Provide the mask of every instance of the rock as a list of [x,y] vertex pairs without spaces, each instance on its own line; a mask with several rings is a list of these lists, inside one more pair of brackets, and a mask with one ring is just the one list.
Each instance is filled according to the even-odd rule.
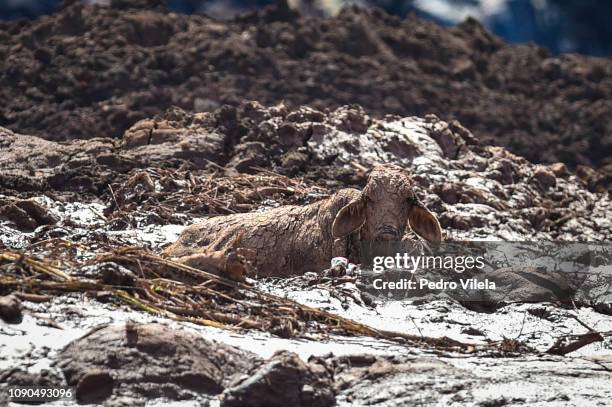
[[[2,151],[0,158],[0,187],[21,192],[34,191],[47,191],[51,189],[63,191],[67,190],[85,193],[97,192],[108,187],[108,176],[110,171],[96,165],[96,157],[103,153],[114,150],[114,142],[108,139],[98,140],[77,141],[67,144],[51,142],[36,137],[18,134],[0,127],[0,147]],[[115,167],[113,171],[122,171],[123,167]],[[19,208],[27,213],[27,209]]]
[[21,301],[17,297],[13,295],[6,296],[0,297],[0,318],[7,323],[11,323],[15,324],[21,322],[23,317]]
[[112,394],[115,383],[111,375],[108,372],[92,370],[87,372],[81,377],[76,386],[76,398],[79,403],[84,404],[89,404],[98,403],[105,400]]
[[542,188],[546,190],[552,188],[556,185],[556,177],[553,171],[544,167],[538,167],[534,173],[533,176],[536,181]]
[[[452,124],[438,121],[438,125],[435,126],[431,134],[432,138],[436,141],[442,150],[446,158],[455,159],[459,156],[459,154],[466,151],[465,147],[466,143],[465,139],[453,131],[453,129],[457,129],[460,134],[465,134],[467,139],[469,132],[458,123],[456,122]],[[472,141],[470,137],[468,140]]]
[[228,407],[241,406],[248,407],[262,407],[307,406],[322,407],[334,405],[335,401],[331,378],[327,373],[315,364],[311,365],[305,363],[294,353],[282,351],[276,353],[268,360],[245,376],[239,378],[231,384],[229,388],[224,391],[221,397],[221,407]]
[[203,168],[209,165],[210,161],[217,162],[225,160],[226,139],[228,135],[212,130],[210,122],[206,123],[206,114],[198,114],[191,116],[180,110],[170,109],[163,118],[141,120],[128,129],[124,134],[121,144],[123,155],[143,165],[151,165],[172,163],[176,166],[183,161],[189,161],[199,168]]
[[598,312],[602,314],[612,316],[612,303],[598,303],[593,305],[593,309]]
[[570,173],[567,167],[564,163],[558,162],[549,165],[549,168],[553,173],[556,177],[566,177],[571,174]]
[[612,165],[606,167],[602,167],[602,172],[586,166],[578,166],[576,170],[576,175],[583,181],[584,181],[590,191],[597,192],[611,191],[610,187],[612,186]]
[[44,206],[33,200],[18,200],[14,202],[0,207],[0,217],[10,221],[16,225],[21,231],[32,231],[42,225],[52,225],[57,223],[59,218],[53,214],[46,208]]
[[485,274],[485,277],[496,284],[496,290],[492,290],[486,291],[488,300],[503,302],[553,302],[555,301],[566,302],[570,301],[573,291],[568,277],[565,273],[547,271],[528,266],[522,267],[514,266],[499,269]]
[[241,173],[253,173],[257,171],[252,167],[265,167],[268,165],[269,161],[268,153],[265,145],[261,142],[248,142],[237,145],[234,151],[234,155],[227,165],[228,167],[232,168]]
[[281,156],[281,163],[282,167],[289,175],[293,175],[299,172],[304,170],[308,163],[308,157],[306,153],[293,150]]
[[0,207],[0,219],[4,219],[9,221],[16,225],[18,229],[27,232],[31,232],[38,226],[35,220],[30,217],[26,211],[20,208],[13,204],[9,204],[2,207]]
[[248,352],[239,350],[230,346],[208,341],[196,334],[187,331],[175,330],[159,324],[138,324],[129,322],[121,325],[104,326],[67,345],[57,357],[55,362],[62,370],[69,385],[77,387],[77,396],[89,402],[99,402],[110,397],[163,397],[174,400],[183,399],[191,399],[200,395],[215,395],[222,392],[234,375],[245,371],[260,359]]
[[5,383],[11,386],[32,386],[53,387],[64,386],[65,384],[60,373],[54,370],[43,369],[38,372],[34,373],[24,370],[20,367],[16,367],[1,371],[0,372],[0,383]]
[[487,336],[482,331],[476,328],[472,327],[464,327],[466,328],[462,328],[461,333],[468,335],[475,336]]
[[332,358],[330,362],[336,366],[336,385],[339,390],[338,400],[339,404],[374,405],[378,404],[392,407],[406,405],[430,405],[435,404],[448,395],[454,394],[463,389],[470,389],[475,379],[469,372],[455,367],[439,359],[419,357],[408,357],[401,355],[394,357],[386,357],[362,358],[361,363],[352,364],[357,355]]

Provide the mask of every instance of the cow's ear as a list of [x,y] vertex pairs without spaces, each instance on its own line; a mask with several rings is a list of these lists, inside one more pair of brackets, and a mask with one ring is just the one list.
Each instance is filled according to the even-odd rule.
[[438,242],[442,240],[442,230],[436,216],[420,204],[416,204],[411,207],[409,214],[409,223],[412,230],[417,234],[428,241],[433,242]]
[[365,201],[362,199],[357,199],[352,201],[341,209],[337,214],[332,225],[332,236],[337,238],[346,236],[362,227],[366,219],[366,214]]

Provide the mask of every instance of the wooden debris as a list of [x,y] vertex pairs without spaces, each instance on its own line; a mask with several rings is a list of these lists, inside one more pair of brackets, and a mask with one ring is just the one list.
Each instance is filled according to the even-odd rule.
[[573,352],[583,347],[592,343],[605,340],[602,334],[598,332],[590,332],[585,334],[558,338],[550,349],[545,352],[549,354],[560,355],[565,355],[569,353]]
[[100,256],[90,263],[94,265],[111,261],[132,270],[138,277],[133,288],[119,288],[78,275],[78,269],[84,265],[75,262],[71,264],[65,263],[64,267],[71,270],[69,277],[66,273],[58,274],[58,266],[52,266],[45,261],[13,252],[0,252],[0,259],[6,262],[20,263],[22,268],[28,266],[34,274],[26,276],[0,274],[0,290],[17,290],[23,295],[34,297],[60,295],[64,292],[110,293],[113,297],[135,309],[179,321],[187,321],[201,325],[229,329],[252,329],[275,333],[284,337],[299,336],[313,333],[368,336],[415,346],[424,346],[447,351],[472,352],[486,348],[471,344],[466,344],[447,338],[432,338],[376,329],[349,319],[338,316],[323,310],[303,305],[291,300],[263,292],[250,285],[166,259],[144,250],[133,248],[121,248]]

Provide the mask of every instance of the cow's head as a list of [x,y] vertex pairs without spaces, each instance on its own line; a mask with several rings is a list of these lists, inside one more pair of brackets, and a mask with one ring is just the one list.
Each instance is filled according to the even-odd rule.
[[359,198],[354,200],[342,208],[337,214],[332,226],[332,233],[334,237],[342,237],[360,229],[361,240],[372,241],[378,241],[401,240],[406,230],[408,224],[415,233],[429,241],[440,241],[442,237],[441,229],[437,218],[421,204],[412,189],[412,182],[406,171],[396,165],[380,165],[373,169],[369,176],[367,183]]

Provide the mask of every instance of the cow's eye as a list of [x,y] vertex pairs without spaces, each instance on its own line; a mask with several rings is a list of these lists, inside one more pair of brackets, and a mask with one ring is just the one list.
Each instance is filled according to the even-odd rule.
[[419,199],[418,198],[416,195],[412,195],[407,199],[409,203],[409,204],[414,205],[419,205],[420,203]]

